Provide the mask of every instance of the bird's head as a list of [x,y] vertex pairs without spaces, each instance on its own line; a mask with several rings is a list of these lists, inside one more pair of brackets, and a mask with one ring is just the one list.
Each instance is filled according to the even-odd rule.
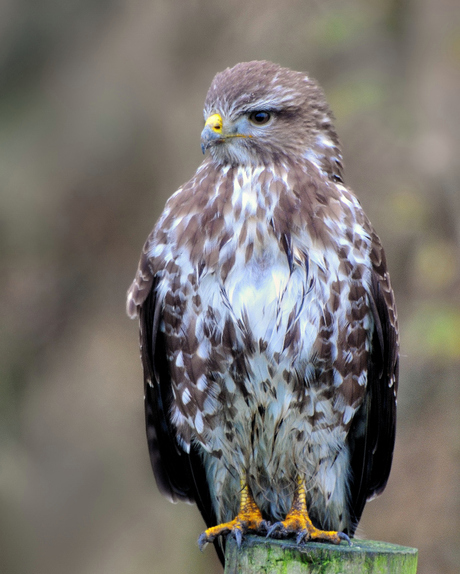
[[207,94],[204,111],[205,123],[201,138],[203,154],[209,148],[213,160],[221,164],[241,165],[256,164],[265,164],[286,158],[298,161],[304,158],[314,163],[323,171],[341,180],[342,160],[339,141],[332,123],[332,114],[318,85],[306,75],[265,61],[255,61],[239,64],[216,75]]

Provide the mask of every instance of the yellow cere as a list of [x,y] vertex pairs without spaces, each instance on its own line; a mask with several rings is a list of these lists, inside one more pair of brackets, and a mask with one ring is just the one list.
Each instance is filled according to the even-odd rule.
[[215,132],[220,133],[222,132],[222,117],[217,113],[208,117],[205,123],[205,127],[210,126],[208,127],[212,128]]

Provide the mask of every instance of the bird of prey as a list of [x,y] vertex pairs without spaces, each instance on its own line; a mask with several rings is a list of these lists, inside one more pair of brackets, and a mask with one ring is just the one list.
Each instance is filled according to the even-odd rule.
[[142,362],[144,371],[146,427],[151,461],[159,490],[171,500],[196,501],[208,528],[199,538],[200,547],[213,540],[221,557],[226,533],[232,533],[239,542],[247,531],[278,537],[295,536],[297,541],[320,540],[336,543],[352,538],[366,502],[383,491],[389,475],[394,444],[399,350],[396,308],[382,244],[354,194],[344,183],[341,147],[333,123],[333,117],[320,87],[307,75],[264,61],[243,62],[216,75],[206,96],[201,144],[206,157],[192,178],[169,199],[143,249],[136,277],[128,292],[127,314],[139,317]]

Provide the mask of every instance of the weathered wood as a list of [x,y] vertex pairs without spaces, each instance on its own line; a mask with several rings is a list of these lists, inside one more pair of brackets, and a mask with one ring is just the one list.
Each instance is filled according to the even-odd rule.
[[343,541],[339,546],[315,542],[297,545],[294,541],[267,539],[247,534],[239,549],[235,540],[231,535],[227,540],[225,574],[389,574],[416,574],[417,566],[417,549],[382,542],[353,539],[352,547]]

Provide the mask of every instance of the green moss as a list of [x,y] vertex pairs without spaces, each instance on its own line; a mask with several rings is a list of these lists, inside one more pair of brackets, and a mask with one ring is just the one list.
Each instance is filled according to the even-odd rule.
[[299,546],[290,541],[268,540],[253,536],[247,536],[240,549],[237,548],[235,540],[230,538],[227,545],[227,551],[226,574],[258,574],[262,573],[283,574],[354,574],[358,572],[365,574],[416,574],[417,550],[375,541],[354,541],[352,548],[344,543],[339,546],[319,543],[310,543]]

